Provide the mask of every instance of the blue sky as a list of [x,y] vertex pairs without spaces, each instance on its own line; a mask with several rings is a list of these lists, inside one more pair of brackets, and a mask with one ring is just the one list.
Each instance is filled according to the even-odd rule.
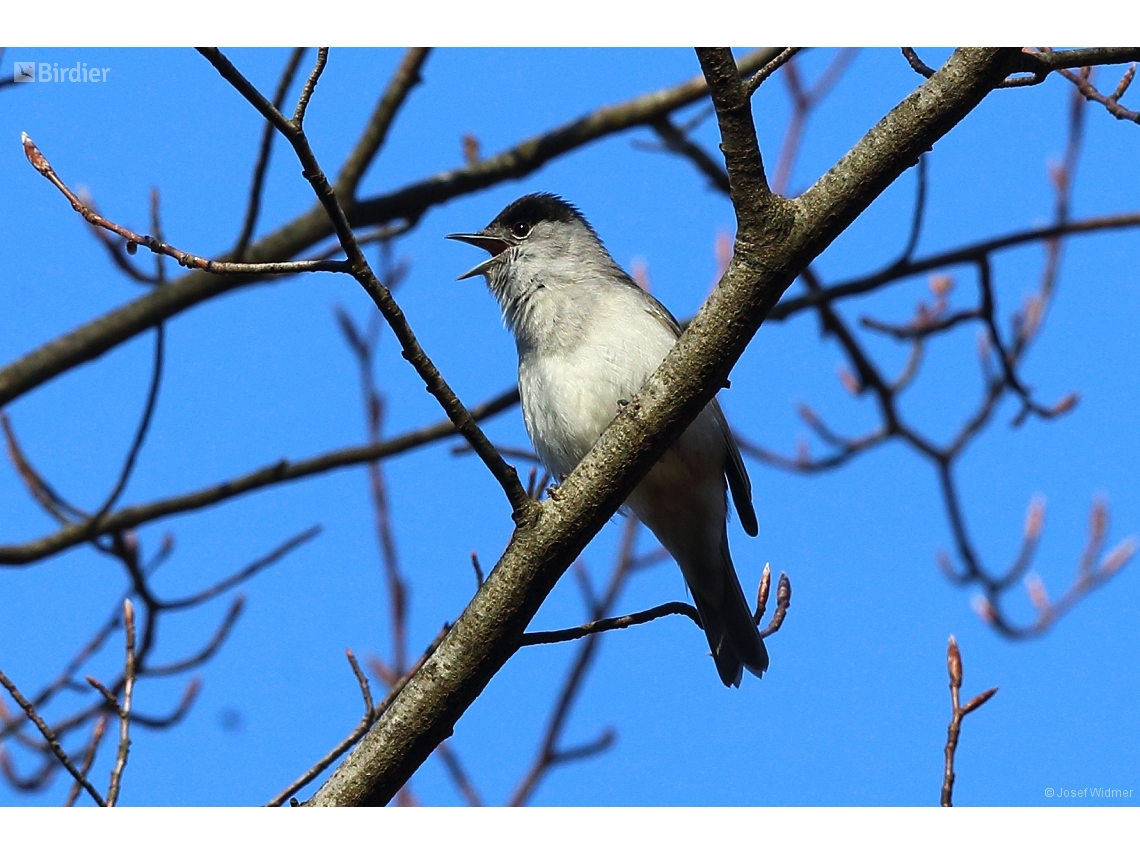
[[[965,656],[965,696],[998,684],[999,695],[966,722],[958,757],[957,804],[1052,805],[1045,788],[1140,788],[1137,574],[1130,566],[1037,641],[1002,641],[970,609],[971,592],[948,585],[933,558],[952,544],[930,465],[892,444],[832,473],[804,478],[749,462],[761,534],[753,540],[730,527],[735,564],[750,591],[766,561],[792,578],[794,602],[783,630],[769,641],[772,670],[732,692],[720,686],[699,630],[677,617],[608,636],[567,731],[571,745],[614,727],[617,744],[601,757],[554,771],[534,800],[552,805],[936,805],[947,719],[945,639],[955,633]],[[342,651],[388,653],[387,607],[362,469],[261,492],[142,529],[144,550],[171,531],[178,547],[155,581],[164,596],[187,594],[232,572],[314,522],[325,526],[318,538],[244,586],[248,606],[227,646],[201,672],[204,689],[186,723],[167,733],[136,731],[122,799],[134,805],[245,805],[265,802],[356,725],[361,700]],[[225,252],[238,233],[262,121],[201,57],[188,50],[13,49],[4,55],[4,74],[13,60],[110,67],[106,83],[21,85],[0,91],[0,184],[11,213],[0,247],[0,365],[142,293],[116,270],[61,195],[27,165],[18,138],[26,130],[72,188],[87,187],[106,216],[145,230],[150,187],[160,188],[167,240],[201,256]],[[1090,500],[1106,495],[1114,523],[1110,543],[1140,528],[1140,360],[1132,332],[1140,318],[1136,230],[1074,239],[1066,246],[1057,297],[1024,374],[1047,403],[1078,389],[1082,402],[1067,418],[1010,429],[1010,403],[959,467],[968,523],[987,565],[1004,567],[1016,552],[1029,499],[1047,496],[1047,524],[1034,566],[1054,596],[1067,588],[1084,544]],[[186,313],[168,326],[167,370],[152,431],[122,505],[200,488],[287,456],[297,459],[364,440],[355,368],[332,320],[336,304],[363,319],[371,304],[349,278],[317,274],[242,290]],[[733,227],[731,205],[685,162],[635,145],[653,139],[642,129],[599,141],[524,178],[432,209],[395,248],[412,270],[396,295],[427,352],[469,406],[513,385],[516,354],[480,281],[455,281],[478,257],[442,235],[479,228],[523,192],[554,190],[580,206],[621,265],[646,264],[654,292],[680,317],[696,311],[716,276],[715,238]],[[464,50],[435,52],[361,188],[365,197],[462,164],[462,134],[491,154],[597,107],[687,79],[699,71],[691,50]],[[1046,165],[1062,154],[1070,85],[1055,78],[1036,88],[995,92],[929,154],[930,198],[920,255],[1047,222],[1053,206]],[[472,456],[454,457],[445,441],[386,463],[401,563],[411,582],[410,648],[419,651],[473,594],[472,551],[490,568],[511,534],[508,508],[495,482]],[[114,481],[145,395],[152,344],[145,335],[15,401],[7,410],[31,459],[73,503],[96,507]],[[763,325],[720,400],[744,437],[790,454],[805,430],[794,408],[807,401],[837,429],[853,435],[876,424],[871,401],[851,398],[836,378],[841,353],[808,316]],[[120,569],[86,548],[32,567],[0,570],[0,667],[28,692],[50,679],[115,606],[125,583]],[[487,802],[503,802],[529,764],[574,647],[567,645],[520,651],[458,724],[453,742]],[[804,189],[918,82],[897,50],[865,50],[809,125],[790,190]],[[390,50],[334,50],[307,117],[307,130],[326,171],[342,162],[401,54]],[[1076,218],[1136,210],[1140,183],[1137,128],[1092,107],[1073,201]],[[973,327],[938,341],[903,408],[915,423],[944,439],[973,406],[980,389]],[[816,262],[829,282],[872,270],[895,257],[904,243],[915,182],[908,172]],[[386,330],[376,366],[388,399],[389,436],[442,416]],[[270,169],[259,234],[279,227],[313,204],[294,158],[279,142]],[[51,530],[8,464],[0,465],[0,543],[19,542]],[[1003,323],[1037,285],[1044,253],[1034,245],[998,256],[996,279]],[[842,306],[842,315],[902,321],[930,294],[925,276]],[[225,601],[163,625],[158,662],[195,651],[222,617]],[[669,562],[636,577],[618,607],[632,611],[686,596],[679,572]],[[790,110],[786,91],[776,77],[754,99],[761,148],[772,166]],[[286,50],[231,50],[226,53],[265,92],[274,87]],[[536,629],[583,621],[581,597],[568,576],[535,620]],[[461,803],[439,762],[429,759],[413,783],[423,803]],[[142,684],[135,703],[145,713],[169,710],[185,686],[185,677]],[[610,523],[583,556],[597,580],[609,568],[621,526]],[[485,425],[494,441],[526,446],[520,415],[513,409]],[[59,804],[68,786],[61,776],[49,793],[28,798],[0,787],[0,804]],[[955,269],[954,306],[970,304],[973,276]],[[833,55],[821,49],[801,60],[809,78]],[[715,153],[715,122],[705,121],[694,136]],[[117,645],[92,668],[108,676],[119,662]],[[900,367],[904,352],[875,342],[873,352]],[[1010,611],[1029,620],[1028,598],[1014,590]],[[103,783],[112,752],[106,744],[95,777]]]

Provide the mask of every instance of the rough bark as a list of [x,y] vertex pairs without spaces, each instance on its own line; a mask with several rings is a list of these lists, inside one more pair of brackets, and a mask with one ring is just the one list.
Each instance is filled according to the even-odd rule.
[[663,364],[556,493],[519,523],[503,556],[461,618],[364,739],[308,803],[316,806],[386,804],[452,728],[492,677],[515,652],[525,628],[563,572],[620,505],[635,484],[725,382],[730,371],[770,311],[798,273],[837,237],[877,196],[968,113],[1017,66],[1018,49],[969,49],[956,51],[946,65],[881,120],[841,161],[799,199],[788,201],[767,192],[749,108],[739,77],[722,73],[731,60],[726,51],[701,51],[701,61],[714,94],[738,220],[737,252],[724,277]]

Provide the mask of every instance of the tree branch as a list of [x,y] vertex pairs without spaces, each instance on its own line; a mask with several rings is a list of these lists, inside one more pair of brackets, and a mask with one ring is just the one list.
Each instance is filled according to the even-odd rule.
[[355,197],[358,186],[366,170],[382,147],[393,122],[412,89],[421,82],[420,72],[430,52],[430,48],[410,48],[402,59],[370,119],[363,134],[343,166],[334,183],[334,188],[339,198],[351,202]]
[[23,132],[22,139],[25,154],[32,166],[60,190],[79,214],[91,225],[119,235],[127,242],[127,252],[131,253],[139,246],[144,246],[154,253],[174,258],[181,266],[211,274],[268,276],[309,272],[348,272],[346,262],[325,260],[247,263],[210,260],[178,249],[155,236],[139,234],[104,217],[84,203],[58,176],[46,158],[27,134]]
[[[416,222],[429,208],[513,178],[524,177],[554,159],[594,141],[642,125],[698,101],[707,94],[707,85],[701,76],[681,84],[600,109],[543,134],[527,139],[511,149],[458,170],[448,170],[390,193],[353,203],[349,218],[354,227],[382,224],[397,220]],[[263,280],[255,275],[217,277],[192,273],[62,335],[0,369],[0,407],[63,372],[94,359],[145,330],[200,303]],[[294,256],[333,235],[333,229],[323,206],[319,204],[249,247],[244,260],[250,264],[270,263]],[[762,49],[743,57],[738,67],[741,74],[751,73],[775,57],[774,49]],[[224,255],[218,263],[233,261]]]
[[[316,805],[385,804],[444,738],[497,671],[515,651],[530,620],[569,564],[616,510],[656,460],[714,395],[772,307],[802,268],[843,231],[886,187],[978,104],[1007,73],[1017,51],[1006,49],[957,50],[943,68],[879,122],[835,167],[799,199],[779,206],[782,216],[759,221],[764,208],[733,192],[740,219],[736,254],[723,279],[663,363],[628,407],[624,407],[590,452],[534,517],[516,528],[506,552],[452,630],[346,760],[308,803]],[[725,106],[739,119],[740,80],[725,79],[723,52],[706,57],[718,112]],[[746,140],[724,140],[735,155],[726,158],[734,188],[762,189],[759,162],[748,162]],[[744,125],[741,121],[721,122],[734,134]],[[740,164],[746,176],[731,175]]]
[[[238,261],[242,260],[248,247],[258,220],[261,204],[262,193],[275,133],[273,125],[267,122],[263,131],[258,155],[255,165],[245,219],[237,242],[231,254]],[[306,49],[300,46],[293,50],[280,79],[272,102],[276,108],[280,109],[297,71]]]
[[653,608],[622,616],[595,620],[579,626],[561,630],[524,633],[519,647],[569,641],[595,634],[640,625],[670,615],[680,615],[688,617],[701,629],[702,624],[695,608],[687,602],[674,601],[657,606]]
[[941,807],[951,807],[953,787],[955,779],[954,764],[955,755],[959,739],[962,720],[966,715],[976,710],[991,698],[998,691],[997,686],[985,691],[974,697],[962,707],[959,702],[959,693],[962,683],[962,664],[960,652],[954,636],[951,635],[948,643],[947,662],[950,681],[950,690],[952,705],[952,716],[948,731],[944,750],[945,762],[943,783],[941,793]]
[[91,796],[94,801],[101,807],[106,805],[104,800],[87,779],[75,766],[60,744],[55,732],[49,727],[36,710],[24,697],[15,685],[4,673],[0,670],[0,683],[9,693],[25,714],[41,732],[51,751],[78,784],[84,788]]
[[322,204],[348,260],[349,272],[371,298],[393,331],[401,345],[401,355],[412,366],[458,430],[473,447],[488,470],[501,486],[512,508],[512,515],[516,520],[533,513],[534,503],[526,493],[514,469],[505,462],[423,349],[388,287],[379,280],[366,259],[335,191],[329,183],[312,150],[301,124],[307,100],[327,60],[327,47],[318,50],[318,61],[299,103],[293,121],[287,121],[216,48],[201,48],[201,52],[231,85],[282,132],[291,145],[315,194]]
[[[284,460],[202,490],[141,505],[130,506],[108,515],[92,527],[86,523],[70,524],[49,535],[24,544],[0,546],[0,565],[26,565],[83,543],[91,538],[117,531],[132,529],[151,521],[221,503],[246,493],[350,466],[363,464],[398,454],[457,434],[458,430],[449,419],[381,442],[340,450],[294,463]],[[473,418],[482,421],[518,403],[518,389],[511,389],[470,411]]]

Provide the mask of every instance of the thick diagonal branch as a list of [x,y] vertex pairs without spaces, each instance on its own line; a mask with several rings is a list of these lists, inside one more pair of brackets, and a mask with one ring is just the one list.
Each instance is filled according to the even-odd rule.
[[1009,49],[958,50],[943,68],[879,122],[848,155],[797,202],[786,202],[784,223],[757,223],[758,213],[746,208],[741,215],[741,229],[766,241],[738,241],[737,254],[721,282],[661,366],[557,491],[526,524],[517,527],[504,555],[455,626],[353,752],[311,800],[312,805],[386,804],[438,744],[451,734],[456,722],[517,648],[527,625],[563,572],[620,505],[655,460],[715,394],[763,320],[798,272],[833,240],[897,177],[970,111],[1005,77],[1017,52]]

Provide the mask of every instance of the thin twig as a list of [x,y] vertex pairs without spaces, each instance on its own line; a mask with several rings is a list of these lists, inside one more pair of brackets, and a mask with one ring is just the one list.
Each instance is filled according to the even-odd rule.
[[132,700],[136,674],[135,625],[134,607],[129,599],[124,601],[123,610],[126,643],[123,700],[118,709],[120,724],[120,734],[118,751],[115,764],[111,774],[106,807],[114,807],[118,800],[123,776],[127,762],[131,743],[129,733]]
[[951,807],[953,788],[955,780],[954,761],[963,718],[987,702],[997,691],[998,687],[991,688],[974,697],[963,706],[959,705],[959,692],[962,682],[962,664],[960,652],[955,637],[951,635],[948,643],[947,662],[950,681],[950,692],[952,704],[952,716],[947,735],[944,751],[945,760],[944,773],[941,795],[941,807]]
[[[30,702],[34,707],[39,708],[48,702],[64,687],[75,687],[74,676],[79,670],[102,646],[121,621],[121,610],[116,610],[109,619],[67,665],[57,679],[41,690]],[[17,731],[24,723],[26,719],[16,718],[4,724],[0,731],[0,742]]]
[[622,629],[643,624],[670,615],[682,615],[690,618],[698,627],[702,627],[698,612],[690,603],[673,601],[645,610],[617,617],[595,620],[579,626],[560,630],[524,633],[519,646],[527,646],[565,642],[616,629]]
[[0,747],[0,772],[10,785],[19,792],[39,792],[46,788],[51,782],[58,768],[58,762],[55,757],[48,753],[42,755],[40,768],[29,775],[22,775],[17,771],[10,754],[4,747]]
[[[102,715],[96,721],[92,735],[80,767],[81,776],[87,776],[93,763],[109,719],[107,715]],[[74,781],[64,804],[65,807],[73,806],[77,801],[81,791],[81,787],[78,781]]]
[[[259,217],[264,182],[272,149],[272,143],[276,135],[272,124],[267,122],[263,131],[250,189],[249,199],[241,233],[231,254],[238,262],[244,258]],[[280,79],[272,103],[280,110],[307,48],[297,47],[291,53]]]
[[[347,256],[350,273],[371,297],[400,342],[402,356],[410,363],[462,435],[476,450],[484,464],[499,483],[509,501],[515,521],[520,524],[535,514],[536,504],[526,493],[515,471],[498,454],[477,423],[424,351],[389,289],[376,276],[361,249],[339,199],[320,166],[301,127],[307,97],[304,92],[293,122],[286,121],[219,51],[212,48],[199,50],[229,83],[281,131],[292,146],[303,168],[303,172],[332,222],[339,241]],[[314,86],[327,56],[327,49],[323,49],[310,81]]]
[[[132,529],[150,521],[217,504],[248,492],[399,454],[457,434],[458,430],[450,418],[378,443],[352,447],[296,462],[284,460],[202,490],[137,506],[131,506],[109,515],[89,533],[86,524],[71,524],[49,535],[26,543],[0,546],[0,565],[25,565],[85,542],[88,538],[120,530]],[[470,411],[473,418],[482,420],[502,412],[518,403],[518,389],[510,389]],[[0,425],[6,424],[6,416],[0,412]]]
[[760,85],[804,48],[800,47],[789,47],[783,49],[776,57],[753,75],[746,84],[746,92],[748,96],[753,95]]
[[269,553],[251,563],[241,570],[198,593],[184,598],[160,601],[158,605],[162,610],[179,610],[193,607],[209,600],[245,581],[264,569],[272,565],[322,532],[324,526],[317,524],[287,540]]
[[653,128],[663,142],[666,149],[681,155],[695,165],[699,171],[707,177],[712,186],[727,195],[730,189],[728,175],[723,166],[715,161],[707,152],[691,140],[667,117],[662,117],[651,124]]
[[145,715],[132,711],[131,718],[135,725],[141,727],[152,730],[162,730],[170,728],[180,722],[188,713],[201,689],[202,683],[201,678],[195,677],[188,683],[178,704],[172,712],[162,717]]
[[[550,714],[540,746],[529,768],[515,788],[508,804],[514,806],[524,805],[530,799],[543,779],[557,766],[590,755],[579,752],[567,754],[560,746],[563,732],[574,704],[581,692],[587,675],[596,657],[602,637],[599,633],[590,633],[578,647],[577,654],[567,672]],[[626,584],[635,556],[640,524],[632,515],[625,522],[606,590],[600,598],[588,598],[591,616],[596,621],[615,605]],[[615,738],[611,728],[607,728],[593,744],[598,747],[594,754],[611,746]]]
[[786,84],[793,103],[793,112],[788,124],[777,161],[772,184],[773,191],[782,195],[787,192],[796,159],[798,155],[808,120],[815,109],[826,97],[842,77],[857,53],[857,49],[843,48],[838,52],[811,87],[805,89],[800,79],[797,64],[792,57],[788,58],[783,78]]
[[156,405],[163,372],[165,341],[165,324],[159,324],[155,329],[155,342],[152,375],[143,412],[134,437],[116,483],[106,500],[93,515],[88,525],[92,527],[109,512],[126,488],[150,426]]
[[7,413],[0,410],[0,425],[5,435],[6,445],[10,460],[31,496],[49,515],[64,525],[72,524],[76,519],[86,519],[86,513],[70,503],[60,495],[34,467],[21,448]]
[[918,244],[921,234],[925,216],[927,196],[927,157],[919,157],[916,167],[916,196],[913,209],[911,227],[907,242],[896,264],[901,266],[909,262]]
[[378,151],[382,148],[395,118],[411,91],[421,80],[420,73],[431,49],[413,47],[407,51],[399,64],[351,154],[347,158],[334,183],[337,194],[344,199],[353,199],[366,169],[373,162]]
[[[158,279],[156,275],[142,272],[131,260],[127,252],[127,242],[117,239],[116,235],[94,224],[88,223],[91,232],[99,242],[103,245],[115,266],[132,280],[142,285],[151,286],[158,284]],[[89,192],[81,188],[77,195],[93,212],[100,213]]]
[[327,260],[249,263],[215,261],[180,250],[154,236],[139,234],[103,217],[83,202],[58,176],[45,157],[27,134],[21,133],[25,154],[31,165],[54,185],[68,199],[74,210],[92,225],[114,233],[126,240],[128,254],[137,246],[144,246],[153,252],[174,258],[182,267],[218,274],[254,275],[261,276],[293,274],[303,272],[349,272],[348,262]]
[[365,735],[373,722],[378,719],[403,689],[406,684],[438,646],[451,626],[446,623],[442,629],[420,658],[405,675],[395,682],[385,698],[377,706],[371,706],[371,692],[366,690],[367,682],[355,661],[355,656],[350,659],[354,674],[361,683],[362,689],[368,708],[357,727],[346,737],[297,779],[268,802],[266,806],[279,806],[318,776]]
[[444,741],[437,748],[435,753],[440,757],[457,789],[469,806],[476,807],[484,806],[484,802],[474,785],[456,753],[452,750],[448,741]]
[[302,127],[309,102],[327,63],[329,47],[320,47],[318,51],[316,62],[312,71],[307,79],[299,98],[291,123],[298,129]]
[[8,677],[0,670],[0,682],[19,706],[42,734],[50,750],[78,784],[86,790],[100,807],[106,806],[104,799],[81,772],[75,766],[60,744],[55,732],[51,729]]
[[244,595],[238,595],[230,606],[217,630],[204,648],[197,653],[178,661],[164,665],[147,665],[139,672],[148,676],[170,676],[182,673],[204,663],[213,657],[228,637],[244,608],[245,599]]
[[1087,100],[1102,104],[1111,115],[1120,120],[1129,121],[1140,124],[1140,110],[1132,110],[1119,103],[1119,98],[1122,97],[1133,81],[1136,72],[1137,64],[1133,63],[1122,77],[1113,94],[1105,96],[1091,83],[1090,75],[1086,73],[1087,69],[1083,69],[1079,75],[1062,69],[1060,73],[1077,87],[1077,91]]

